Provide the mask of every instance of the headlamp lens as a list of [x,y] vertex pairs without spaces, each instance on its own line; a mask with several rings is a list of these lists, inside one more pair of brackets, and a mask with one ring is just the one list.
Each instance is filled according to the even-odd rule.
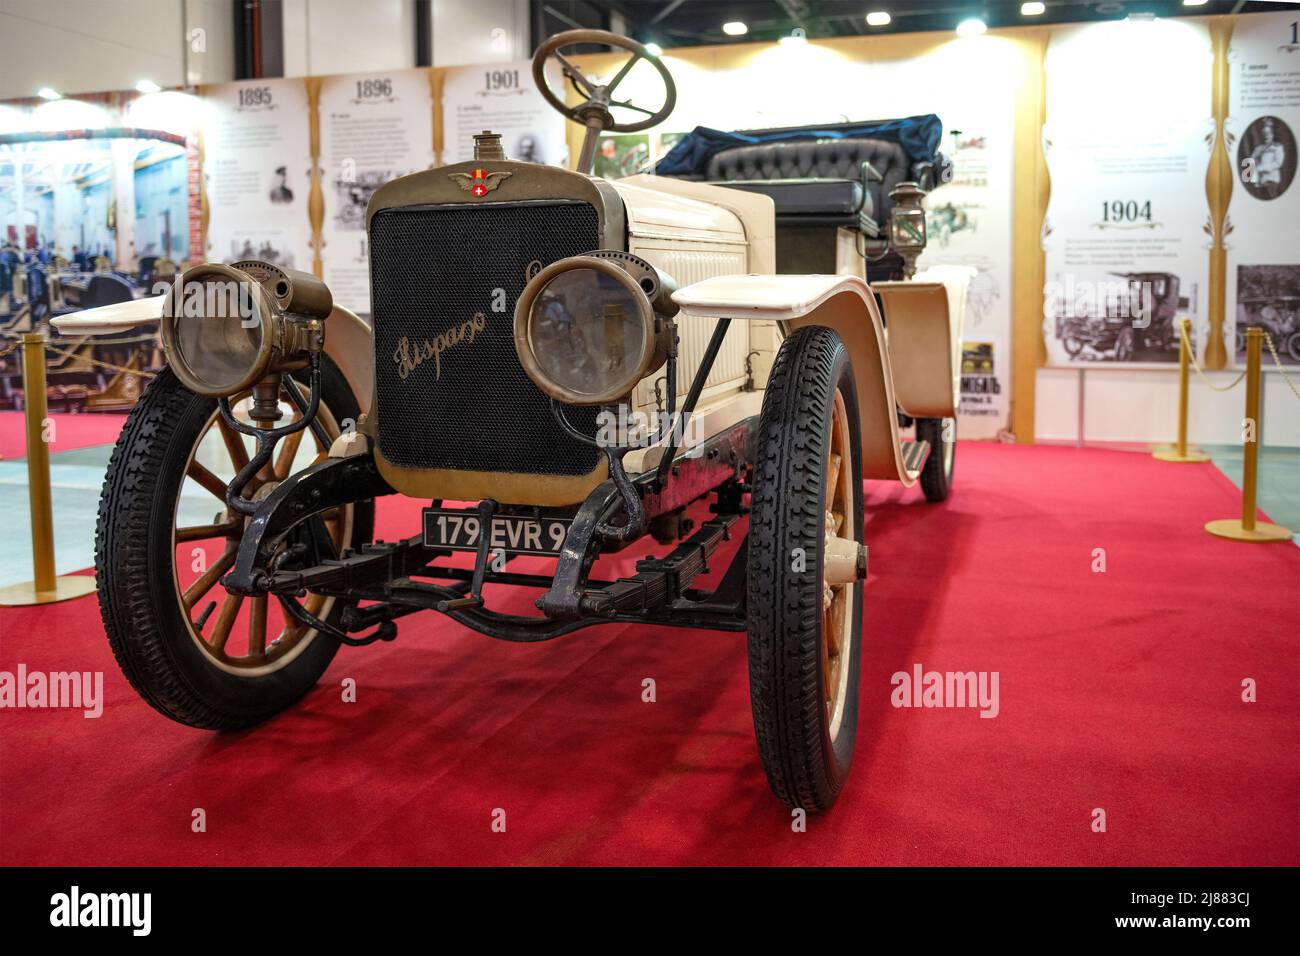
[[529,338],[539,371],[557,386],[577,396],[602,396],[625,385],[630,392],[649,346],[641,303],[627,286],[608,274],[590,268],[577,268],[559,273],[540,290],[532,304],[529,316]]
[[243,385],[264,356],[262,346],[265,333],[263,319],[249,283],[215,276],[186,281],[172,308],[174,355],[170,356],[207,395],[231,394]]

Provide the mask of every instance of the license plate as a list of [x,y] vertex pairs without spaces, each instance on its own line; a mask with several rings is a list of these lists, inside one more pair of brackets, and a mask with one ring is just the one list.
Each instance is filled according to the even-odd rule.
[[[489,541],[490,550],[512,554],[554,556],[559,555],[572,519],[529,517],[525,516],[497,515],[492,518]],[[423,534],[425,547],[455,550],[474,551],[478,549],[482,522],[475,511],[454,509],[426,508],[423,512]]]

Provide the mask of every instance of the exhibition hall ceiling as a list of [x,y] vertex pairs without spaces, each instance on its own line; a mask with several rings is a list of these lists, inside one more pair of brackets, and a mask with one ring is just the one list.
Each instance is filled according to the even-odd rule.
[[822,0],[615,0],[551,1],[541,4],[549,32],[580,26],[594,26],[593,12],[622,18],[626,31],[639,39],[667,47],[777,39],[801,30],[811,38],[906,32],[952,30],[965,20],[978,19],[989,27],[1115,19],[1145,12],[1158,16],[1205,15],[1278,9],[1277,4],[1255,0],[1210,0],[1189,5],[1182,0],[1129,0],[1125,2],[1081,2],[1077,0],[1047,0],[1035,5],[1016,0]]

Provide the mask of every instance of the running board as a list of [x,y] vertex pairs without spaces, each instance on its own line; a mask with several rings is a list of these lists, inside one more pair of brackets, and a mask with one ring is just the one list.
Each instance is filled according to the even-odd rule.
[[930,443],[924,439],[908,442],[904,442],[901,447],[904,466],[908,473],[914,477],[919,474],[929,456],[931,449]]

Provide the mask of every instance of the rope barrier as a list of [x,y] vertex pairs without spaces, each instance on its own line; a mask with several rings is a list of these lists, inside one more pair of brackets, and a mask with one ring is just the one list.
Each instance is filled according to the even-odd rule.
[[66,359],[82,361],[94,366],[104,368],[112,371],[135,375],[148,379],[155,377],[155,373],[145,371],[141,369],[119,365],[77,354],[71,350],[65,350],[57,348],[48,342],[46,346],[48,351]]
[[1236,387],[1246,376],[1245,369],[1228,386],[1217,386],[1210,380],[1201,368],[1193,350],[1188,335],[1189,323],[1183,323],[1180,327],[1180,337],[1190,356],[1191,366],[1204,383],[1213,390],[1226,393]]
[[1267,331],[1264,331],[1264,342],[1267,344],[1275,364],[1279,373],[1297,399],[1300,399],[1300,391],[1297,391],[1297,387],[1288,375],[1280,361],[1277,351],[1271,336]]
[[[154,332],[148,332],[129,337],[114,337],[105,344],[117,345],[134,344],[146,342],[154,342],[158,340],[158,335]],[[85,343],[88,337],[84,335],[70,338],[55,337],[46,340],[48,344],[59,345],[70,344],[79,345]],[[0,330],[0,338],[12,338],[16,344],[21,344],[22,333],[5,330]],[[8,349],[5,354],[12,350]]]

